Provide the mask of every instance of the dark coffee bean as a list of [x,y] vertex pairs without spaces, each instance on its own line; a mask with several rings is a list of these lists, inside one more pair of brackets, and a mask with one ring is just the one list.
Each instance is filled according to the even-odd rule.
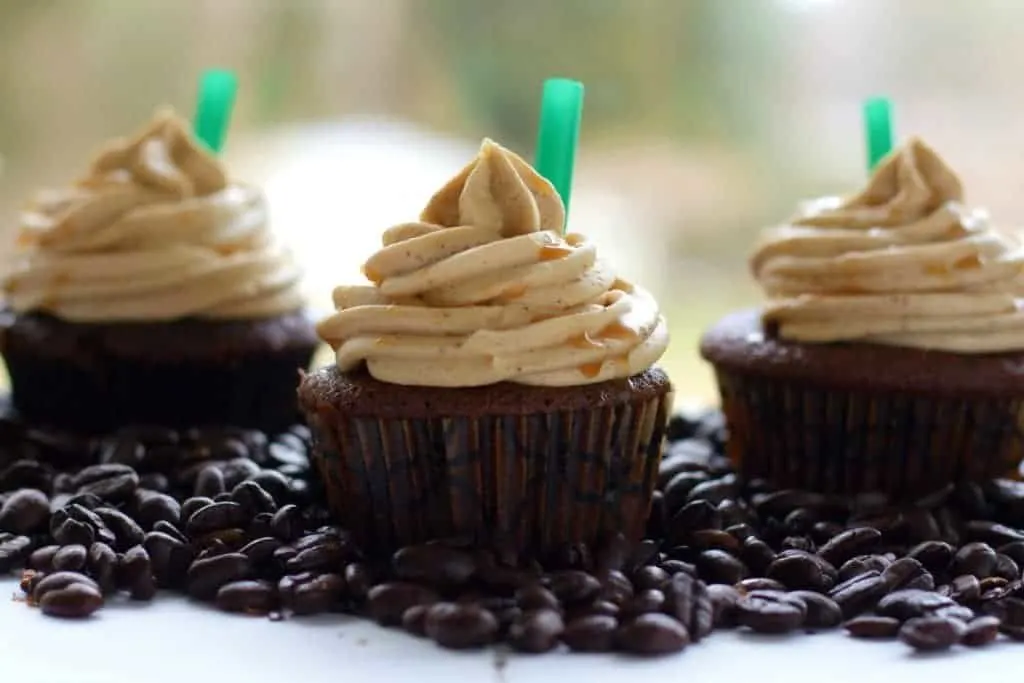
[[901,640],[917,650],[924,651],[935,651],[948,649],[959,641],[966,631],[966,625],[956,619],[950,619],[934,616],[925,616],[912,619],[903,624],[898,635]]
[[509,626],[507,639],[512,648],[520,652],[535,653],[542,653],[547,652],[557,647],[565,626],[561,616],[557,611],[550,609],[541,609],[525,613]]
[[734,537],[741,545],[746,539],[756,536],[754,529],[748,523],[740,523],[728,527],[724,530]]
[[277,608],[277,597],[275,587],[267,581],[244,580],[225,584],[217,591],[215,602],[218,608],[225,611],[258,615],[266,614]]
[[22,565],[34,548],[32,538],[22,535],[8,535],[6,538],[0,533],[0,573],[4,573],[9,572]]
[[316,576],[312,580],[300,583],[290,595],[288,601],[288,605],[295,615],[305,615],[316,614],[336,609],[340,601],[344,598],[346,586],[343,575],[335,573],[327,573]]
[[804,536],[788,536],[781,542],[780,550],[784,552],[789,550],[793,550],[802,552],[811,553],[815,552],[815,544],[811,538]]
[[974,619],[968,623],[960,641],[963,645],[971,647],[978,647],[990,644],[995,641],[998,637],[1000,622],[998,618],[991,616],[981,616]]
[[135,517],[138,524],[147,530],[152,530],[158,521],[164,521],[175,526],[181,524],[181,506],[175,499],[168,495],[160,493],[152,493],[139,502]]
[[27,568],[46,573],[54,571],[53,563],[53,559],[62,546],[56,545],[48,545],[38,548],[31,552],[26,563]]
[[271,528],[275,536],[286,542],[290,542],[300,537],[305,529],[305,521],[299,508],[293,504],[287,504],[278,509],[272,518],[271,524]]
[[639,589],[660,589],[663,585],[667,583],[670,577],[666,571],[657,566],[649,565],[640,568],[633,573],[633,582],[635,587]]
[[563,570],[549,574],[549,589],[562,603],[572,603],[589,601],[595,598],[601,590],[601,583],[593,576],[585,572],[576,570]]
[[727,499],[735,498],[737,491],[737,484],[735,475],[729,474],[719,478],[700,483],[691,490],[687,497],[687,502],[700,501],[706,501],[715,506]]
[[777,580],[764,577],[756,577],[743,580],[736,584],[735,588],[742,593],[746,593],[756,590],[769,590],[784,591],[788,588],[784,584]]
[[369,568],[364,564],[359,562],[355,562],[347,565],[344,570],[343,575],[345,579],[349,594],[353,600],[360,601],[366,598],[370,590],[373,586],[373,578]]
[[693,532],[690,536],[690,541],[693,547],[697,550],[717,549],[726,551],[733,554],[738,553],[741,546],[740,542],[736,537],[724,530],[708,529]]
[[130,517],[121,511],[107,507],[100,507],[95,511],[106,527],[112,531],[116,539],[115,549],[122,551],[128,548],[142,544],[145,534],[142,528]]
[[997,560],[997,553],[992,547],[985,543],[977,542],[972,542],[961,547],[954,556],[950,569],[954,575],[965,574],[971,574],[981,579],[992,575],[995,569]]
[[578,652],[607,652],[613,648],[619,621],[614,617],[603,615],[593,615],[578,618],[568,623],[561,636],[562,641],[572,650]]
[[912,508],[903,512],[903,525],[905,529],[905,533],[911,542],[920,542],[932,540],[940,540],[942,536],[942,529],[934,514],[929,510],[921,508]]
[[52,556],[52,567],[54,571],[67,571],[80,572],[85,567],[87,555],[86,547],[78,544],[67,545],[62,547]]
[[858,555],[869,553],[880,544],[881,534],[877,529],[868,527],[855,527],[844,531],[830,540],[818,551],[820,556],[834,566],[839,566],[848,560]]
[[646,539],[634,546],[626,562],[623,567],[623,572],[630,573],[641,567],[650,564],[656,564],[659,556],[660,544],[652,539]]
[[103,597],[98,588],[85,582],[75,582],[58,589],[45,591],[38,603],[43,613],[52,616],[66,618],[84,618],[89,616],[99,609],[103,604]]
[[715,506],[706,500],[696,500],[686,504],[671,517],[668,524],[670,538],[684,538],[690,533],[697,530],[715,528],[721,528],[721,517]]
[[78,572],[69,572],[65,571],[51,573],[42,578],[35,586],[32,595],[33,602],[39,603],[47,593],[64,589],[73,584],[83,584],[99,592],[99,586],[94,580]]
[[1019,566],[1024,565],[1024,541],[1017,541],[1000,546],[997,550],[999,553],[1006,555],[1015,561]]
[[443,647],[451,649],[469,649],[482,647],[494,641],[498,631],[498,621],[492,613],[475,604],[437,603],[430,608],[426,617],[426,635]]
[[265,470],[249,479],[259,485],[266,491],[279,503],[287,499],[291,490],[288,478],[276,470]]
[[390,582],[374,586],[367,594],[367,609],[370,616],[381,625],[388,626],[394,626],[400,624],[404,611],[415,605],[431,605],[438,602],[438,596],[434,591],[416,584],[404,582]]
[[812,526],[810,535],[815,542],[822,545],[826,543],[835,536],[839,534],[844,530],[843,526],[834,522],[826,521],[821,521],[816,523]]
[[606,600],[620,606],[633,596],[634,590],[632,583],[622,572],[614,570],[610,570],[600,574],[599,579],[601,583],[601,588],[598,595],[600,599]]
[[19,459],[4,468],[0,473],[0,491],[11,491],[23,488],[29,488],[47,491],[52,488],[53,473],[51,468],[33,459]]
[[52,533],[54,540],[63,545],[77,544],[86,545],[91,545],[96,538],[96,531],[94,527],[84,522],[71,518],[66,518]]
[[127,550],[120,559],[116,572],[118,584],[129,591],[132,600],[146,601],[151,600],[156,594],[156,583],[154,579],[150,557],[143,546],[137,545]]
[[1001,577],[989,577],[982,580],[979,583],[980,592],[984,595],[988,591],[1006,586],[1013,583]]
[[697,571],[695,565],[680,560],[672,559],[662,561],[658,566],[666,572],[670,576],[680,573],[686,573],[696,577]]
[[620,627],[616,635],[616,643],[620,649],[631,654],[646,655],[663,655],[681,651],[689,644],[690,640],[686,627],[667,615],[659,614],[644,614]]
[[640,591],[622,605],[620,611],[623,618],[636,616],[642,614],[662,611],[666,606],[667,601],[665,595],[662,591],[655,589],[649,589]]
[[95,580],[104,595],[112,593],[116,588],[117,580],[116,576],[118,561],[115,551],[104,543],[96,542],[88,549],[86,563],[89,573]]
[[969,540],[983,542],[993,546],[1001,546],[1013,542],[1024,541],[1024,533],[1020,530],[987,520],[975,520],[965,523],[965,535]]
[[131,466],[111,463],[90,466],[80,471],[75,477],[74,483],[79,493],[91,493],[106,501],[124,501],[131,497],[139,483],[139,476]]
[[981,596],[981,588],[978,578],[970,574],[965,574],[956,577],[951,581],[952,591],[952,599],[960,603],[967,603],[976,601]]
[[611,616],[618,617],[621,612],[620,606],[604,600],[596,600],[596,601],[577,610],[573,610],[572,618],[594,614],[601,614]]
[[45,529],[50,516],[50,506],[48,497],[41,490],[25,488],[15,491],[5,498],[0,509],[0,530],[16,534],[30,534]]
[[247,556],[253,566],[261,566],[272,560],[274,554],[282,545],[278,539],[267,536],[254,539],[240,548],[239,552]]
[[232,489],[231,494],[233,500],[241,505],[249,516],[261,513],[274,513],[277,509],[277,505],[274,499],[264,488],[254,481],[243,481]]
[[725,551],[719,550],[705,550],[698,555],[695,563],[701,578],[708,583],[719,583],[733,585],[746,578],[749,574],[749,570],[743,562]]
[[195,512],[214,503],[213,499],[208,497],[197,497],[193,496],[183,501],[180,507],[180,520],[184,523],[188,521]]
[[791,590],[805,589],[819,591],[825,590],[832,584],[823,572],[820,559],[808,553],[799,550],[792,553],[779,556],[767,569],[766,576],[777,581]]
[[698,485],[708,480],[709,476],[706,472],[690,470],[692,471],[678,471],[663,488],[665,497],[664,502],[666,509],[671,515],[685,505],[692,490]]
[[186,522],[186,532],[190,535],[195,536],[237,527],[244,524],[246,520],[244,509],[237,503],[232,501],[224,501],[211,503],[193,512]]
[[183,543],[189,543],[188,538],[176,527],[165,521],[162,520],[154,523],[152,531],[162,533],[178,540]]
[[996,564],[993,571],[993,575],[999,577],[1004,578],[1010,581],[1020,578],[1021,574],[1019,564],[1007,555],[1001,553],[997,553],[997,557]]
[[752,537],[744,541],[739,556],[744,563],[749,567],[751,571],[757,574],[763,574],[776,558],[776,554],[767,543],[757,538]]
[[835,628],[843,621],[842,611],[838,604],[830,598],[817,592],[802,590],[789,592],[789,598],[801,600],[806,606],[806,613],[803,624],[804,629],[819,630]]
[[933,592],[913,589],[895,591],[883,597],[878,601],[876,609],[880,615],[891,617],[904,621],[913,618],[927,615],[941,608],[953,606],[955,603],[952,599]]
[[401,625],[404,630],[410,634],[422,637],[426,635],[426,616],[431,605],[419,604],[408,608],[403,614],[401,621]]
[[203,467],[199,472],[196,478],[194,488],[193,495],[197,497],[206,497],[213,498],[226,491],[226,487],[223,474],[219,466],[214,464],[210,464]]
[[806,604],[802,601],[788,597],[785,593],[770,591],[755,591],[740,597],[735,604],[736,624],[747,627],[756,632],[771,634],[781,634],[797,629],[803,624],[807,608]]
[[187,571],[187,591],[191,596],[201,600],[211,600],[215,597],[218,590],[225,584],[244,579],[249,578],[251,567],[248,557],[240,553],[226,553],[202,559],[198,559],[192,562]]
[[[919,561],[909,557],[903,557],[894,561],[882,571],[881,576],[890,590],[894,590],[911,587],[911,583],[915,583],[923,580],[927,583],[922,588],[930,589],[935,586],[927,571]],[[925,575],[929,578],[924,579]]]
[[966,623],[974,619],[976,615],[973,610],[960,604],[941,608],[932,612],[936,616],[958,619]]
[[560,610],[560,604],[558,598],[550,591],[539,584],[532,584],[521,588],[516,591],[514,596],[518,607],[525,611],[547,609]]
[[876,555],[863,555],[852,558],[843,564],[838,571],[838,580],[842,582],[867,573],[873,571],[880,573],[884,571],[891,563],[885,556],[874,554]]
[[713,608],[713,624],[715,628],[730,628],[736,626],[736,605],[742,594],[732,587],[718,584],[706,586]]
[[451,586],[460,586],[472,579],[477,570],[477,564],[474,556],[470,553],[456,548],[452,548],[437,544],[427,544],[402,548],[395,553],[392,559],[393,568],[399,578],[414,581],[423,581],[434,585]]
[[818,494],[800,490],[788,489],[775,491],[768,493],[755,495],[752,500],[755,510],[763,517],[774,517],[781,518],[798,508],[817,508],[822,506],[825,501],[824,497]]
[[848,619],[873,608],[888,591],[888,585],[881,575],[876,572],[870,572],[853,578],[836,586],[829,591],[828,596],[836,601],[843,611],[844,617]]
[[900,620],[892,617],[873,615],[861,615],[846,622],[842,625],[850,635],[856,638],[869,639],[891,639],[896,638],[902,624]]
[[286,569],[290,572],[298,572],[307,570],[326,571],[338,570],[342,572],[347,561],[354,559],[351,546],[336,539],[323,539],[318,544],[300,549],[296,555],[286,561]]

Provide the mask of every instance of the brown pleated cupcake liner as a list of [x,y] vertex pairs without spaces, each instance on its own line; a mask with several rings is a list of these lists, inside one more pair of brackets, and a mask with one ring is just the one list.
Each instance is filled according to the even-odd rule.
[[524,552],[544,553],[574,543],[592,543],[618,531],[635,540],[642,536],[655,484],[671,397],[667,394],[652,399],[594,409],[518,415],[421,419],[381,419],[337,416],[329,423],[316,413],[308,415],[316,439],[315,460],[324,481],[330,508],[340,523],[353,530],[362,543],[379,552],[413,543],[438,538],[460,538],[513,545]]
[[902,497],[927,493],[955,481],[1016,475],[1024,453],[1024,401],[1013,399],[984,399],[888,392],[852,392],[783,381],[717,368],[717,378],[729,431],[728,454],[745,479],[766,479],[776,486],[842,494],[879,491]]

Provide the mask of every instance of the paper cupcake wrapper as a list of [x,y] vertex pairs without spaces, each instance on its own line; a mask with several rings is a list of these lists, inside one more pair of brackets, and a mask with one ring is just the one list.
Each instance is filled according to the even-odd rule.
[[521,550],[545,552],[573,543],[592,543],[611,533],[621,532],[631,539],[640,539],[649,512],[671,399],[668,394],[653,399],[587,410],[497,416],[414,419],[335,418],[330,424],[315,414],[308,415],[316,440],[315,461],[324,481],[329,504],[339,523],[353,531],[365,546],[381,551],[434,538],[470,538],[479,542],[511,543]]
[[729,433],[727,452],[741,474],[748,479],[765,479],[780,487],[805,489],[828,493],[886,492],[898,496],[917,495],[930,492],[952,481],[1015,475],[1024,454],[1024,401],[933,396],[890,392],[848,392],[748,375],[717,368],[717,377]]

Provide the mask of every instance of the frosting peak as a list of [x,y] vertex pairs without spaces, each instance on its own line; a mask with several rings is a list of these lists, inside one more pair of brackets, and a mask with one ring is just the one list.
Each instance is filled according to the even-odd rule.
[[333,291],[337,312],[318,325],[319,335],[334,348],[338,367],[345,371],[364,365],[375,378],[396,384],[448,387],[480,386],[504,381],[540,385],[580,385],[627,377],[647,369],[659,359],[668,343],[666,324],[649,292],[615,276],[609,266],[597,259],[596,248],[580,235],[561,235],[565,210],[554,188],[517,155],[486,139],[477,157],[432,197],[418,221],[389,228],[382,237],[383,247],[368,259],[362,270],[374,286],[340,286]]
[[929,146],[915,138],[882,161],[864,190],[845,200],[828,198],[809,203],[805,210],[788,224],[768,230],[751,260],[752,270],[770,299],[763,320],[782,337],[804,342],[860,341],[968,353],[994,352],[1024,348],[1024,314],[1019,309],[1024,257],[1019,240],[992,227],[985,212],[964,207],[961,180]]
[[67,189],[42,192],[23,213],[14,266],[3,281],[5,299],[17,311],[42,310],[73,321],[164,320],[190,316],[209,317],[262,317],[300,308],[299,272],[289,253],[273,242],[267,226],[267,212],[263,196],[254,188],[229,183],[223,166],[192,136],[187,124],[169,110],[161,110],[137,136],[108,143],[96,156],[84,177]]

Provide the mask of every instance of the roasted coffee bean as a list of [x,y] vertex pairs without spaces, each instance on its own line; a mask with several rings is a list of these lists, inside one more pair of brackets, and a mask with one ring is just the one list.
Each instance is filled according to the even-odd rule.
[[876,615],[862,615],[845,622],[843,626],[850,635],[856,638],[869,639],[891,639],[896,638],[902,624],[900,620],[892,617]]
[[181,522],[186,523],[195,512],[214,503],[213,499],[208,497],[198,497],[194,496],[184,500],[181,504],[180,509],[180,516]]
[[980,581],[979,585],[982,595],[991,590],[1003,587],[1016,582],[1012,582],[1000,577],[989,577]]
[[757,574],[761,574],[767,571],[767,569],[776,558],[776,554],[767,543],[760,539],[752,537],[745,540],[739,554],[740,558],[751,571]]
[[662,591],[655,589],[648,589],[637,593],[623,604],[620,609],[622,618],[633,617],[637,615],[654,612],[661,612],[666,606],[666,596]]
[[821,630],[835,628],[843,621],[842,610],[834,600],[820,593],[806,590],[796,590],[788,594],[790,598],[802,601],[806,607],[806,612],[803,624],[804,628],[810,630]]
[[335,573],[318,574],[309,581],[301,582],[287,597],[287,605],[295,615],[307,615],[320,613],[336,609],[345,595],[346,586],[343,575]]
[[56,545],[48,545],[38,548],[31,552],[26,563],[27,568],[47,573],[54,571],[53,563],[53,559],[62,546]]
[[510,625],[507,635],[507,639],[512,648],[520,652],[535,653],[547,652],[557,647],[560,638],[565,628],[561,615],[557,611],[550,609],[540,609],[525,613]]
[[0,534],[0,573],[6,573],[22,565],[34,548],[32,538],[22,535],[6,535]]
[[705,550],[698,555],[695,563],[701,578],[708,583],[717,583],[733,585],[749,576],[749,571],[747,567],[741,560],[722,550]]
[[88,549],[86,564],[89,573],[95,580],[104,596],[116,590],[117,578],[116,574],[118,562],[117,556],[113,549],[104,543],[96,542]]
[[188,543],[189,539],[179,529],[167,522],[162,520],[154,523],[152,531],[164,534],[178,540],[183,543]]
[[1004,578],[1010,581],[1020,578],[1021,574],[1019,566],[1017,562],[1007,555],[1001,553],[997,553],[996,564],[993,571],[993,576]]
[[238,527],[244,524],[246,520],[244,510],[238,503],[231,501],[223,501],[221,502],[213,502],[193,512],[187,520],[185,528],[187,533],[194,536]]
[[498,621],[492,613],[476,604],[436,603],[427,612],[425,630],[427,636],[443,647],[451,649],[469,649],[482,647],[494,641],[498,632]]
[[139,501],[135,517],[137,523],[147,530],[153,530],[155,524],[160,520],[175,526],[181,524],[181,506],[174,498],[165,494],[151,492]]
[[0,471],[0,492],[11,491],[23,488],[29,488],[45,491],[52,490],[53,472],[51,468],[33,459],[18,459]]
[[819,550],[818,555],[834,566],[839,566],[848,560],[856,556],[869,553],[880,544],[881,534],[877,529],[866,527],[854,527],[846,530],[834,537]]
[[603,615],[592,615],[575,619],[568,623],[561,635],[562,642],[571,650],[578,652],[606,652],[611,650],[614,646],[618,622],[615,617]]
[[82,470],[75,476],[74,483],[79,493],[91,493],[106,501],[125,501],[133,494],[139,483],[139,476],[131,466],[121,464],[110,463],[90,466]]
[[1019,566],[1024,565],[1024,540],[1020,541],[1016,541],[1000,546],[997,550],[998,553],[1006,555],[1015,561]]
[[713,624],[715,628],[731,628],[736,626],[736,605],[742,594],[732,587],[718,584],[706,586],[713,608]]
[[876,610],[881,615],[895,618],[902,621],[927,615],[939,609],[956,605],[952,599],[933,592],[915,589],[899,590],[882,597],[878,602]]
[[414,581],[423,581],[434,585],[451,586],[463,585],[472,579],[478,569],[474,555],[468,552],[438,544],[427,544],[402,548],[393,555],[392,562],[395,573],[399,578]]
[[410,634],[422,637],[426,635],[426,615],[430,608],[430,605],[420,604],[409,608],[402,614],[401,625],[404,630]]
[[781,552],[790,551],[797,551],[809,553],[815,552],[815,544],[811,538],[804,536],[788,536],[782,540],[780,547]]
[[275,587],[267,581],[245,580],[226,584],[217,591],[215,602],[218,608],[225,611],[258,615],[266,614],[277,608],[277,597]]
[[966,646],[973,647],[978,647],[990,644],[998,638],[1000,623],[998,618],[991,616],[980,616],[968,622],[961,638],[960,643]]
[[202,559],[197,559],[190,564],[187,571],[187,590],[190,595],[201,600],[212,600],[220,588],[225,584],[244,579],[249,578],[251,567],[248,557],[240,553],[225,553]]
[[336,539],[323,538],[316,544],[301,549],[292,557],[285,562],[286,569],[291,572],[296,572],[308,570],[329,571],[342,571],[347,561],[353,559],[350,547]]
[[565,570],[553,572],[548,575],[549,584],[548,589],[563,603],[573,603],[584,602],[594,599],[601,590],[601,583],[594,576],[580,570]]
[[275,552],[282,546],[281,541],[272,537],[266,536],[252,540],[240,548],[239,552],[247,556],[253,566],[261,566],[269,562],[273,559]]
[[24,488],[16,491],[5,497],[3,504],[0,508],[0,531],[18,534],[30,534],[45,529],[50,516],[50,507],[49,500],[45,493],[36,489]]
[[77,572],[62,571],[48,574],[35,584],[31,598],[34,602],[39,603],[46,594],[53,591],[61,590],[73,584],[83,584],[99,591],[99,587],[97,583],[89,577]]
[[425,587],[416,584],[404,582],[389,582],[374,586],[367,594],[367,609],[370,616],[381,625],[392,626],[400,624],[404,611],[415,605],[431,605],[439,601],[439,597],[435,592]]
[[686,573],[696,577],[697,571],[695,565],[680,560],[672,559],[668,559],[661,562],[658,566],[671,576],[680,573]]
[[900,629],[898,635],[901,640],[917,650],[924,651],[935,651],[947,649],[959,642],[966,631],[966,624],[956,619],[952,619],[935,616],[924,616],[912,619],[904,623]]
[[146,601],[151,600],[156,592],[156,583],[154,579],[151,561],[147,552],[143,546],[137,545],[128,549],[120,559],[116,572],[118,585],[129,591],[132,600]]
[[832,588],[828,594],[842,608],[844,617],[848,619],[858,615],[874,607],[878,602],[889,590],[887,583],[878,572],[868,572],[868,573],[855,577]]
[[894,561],[881,572],[881,576],[890,590],[895,590],[909,588],[920,588],[926,590],[934,589],[934,583],[931,576],[919,561],[909,557],[903,557]]
[[850,559],[841,565],[838,571],[838,581],[845,582],[852,578],[874,571],[880,574],[892,563],[885,556],[874,554],[876,555],[861,555]]
[[932,614],[939,616],[958,619],[966,623],[972,620],[976,616],[973,610],[966,606],[957,604],[952,606],[945,607],[935,610]]
[[960,603],[967,603],[976,601],[981,596],[981,589],[979,580],[976,576],[969,574],[966,574],[955,577],[951,582],[952,590],[952,599]]
[[121,551],[141,544],[146,536],[143,529],[130,517],[121,511],[107,507],[99,507],[95,511],[106,527],[112,531],[116,539],[114,548]]
[[667,583],[670,577],[666,571],[657,566],[649,565],[638,569],[633,574],[633,582],[635,587],[639,589],[660,589],[663,585]]
[[803,624],[807,609],[806,603],[798,599],[791,598],[785,593],[773,591],[754,591],[739,598],[735,604],[736,624],[747,627],[756,632],[770,634],[781,634],[797,629]]
[[668,512],[674,513],[685,505],[692,490],[698,485],[710,479],[706,472],[691,470],[677,472],[668,482],[664,489],[664,503]]
[[699,484],[690,491],[687,498],[688,502],[699,501],[706,501],[715,506],[727,499],[735,498],[737,491],[737,483],[735,475],[728,474],[720,478],[710,480]]
[[86,547],[78,544],[67,545],[62,547],[52,556],[52,569],[55,571],[67,571],[80,572],[85,567],[87,555]]
[[514,597],[517,605],[524,611],[528,611],[545,609],[560,610],[560,604],[558,599],[551,591],[539,584],[532,584],[524,587],[517,590]]
[[670,540],[676,538],[685,539],[686,535],[694,531],[704,529],[721,528],[721,515],[713,504],[705,500],[695,500],[688,503],[678,510],[671,518],[668,524]]
[[366,598],[373,585],[373,577],[368,566],[360,562],[354,562],[346,565],[343,573],[349,594],[352,599],[356,601],[360,601]]
[[283,541],[288,542],[293,541],[301,536],[305,528],[305,521],[299,508],[293,504],[286,504],[277,510],[272,517],[271,528],[275,536]]
[[620,627],[615,638],[618,647],[626,653],[645,655],[663,655],[681,651],[689,644],[690,638],[686,627],[671,617],[661,614],[643,614]]
[[273,497],[264,488],[254,481],[243,481],[234,487],[231,492],[232,499],[240,505],[246,512],[250,516],[260,513],[268,513],[273,514],[277,509],[277,505]]
[[827,590],[831,583],[824,573],[821,559],[803,551],[794,551],[778,556],[768,567],[766,576],[777,581],[790,590],[797,590],[802,589],[820,591]]
[[600,574],[599,580],[601,583],[601,588],[598,594],[598,598],[608,601],[620,606],[633,596],[634,590],[632,583],[622,572],[615,570],[609,570]]
[[279,504],[287,499],[291,491],[289,479],[281,473],[275,470],[264,469],[249,479],[258,484],[274,498]]
[[50,616],[65,618],[84,618],[90,616],[102,606],[104,601],[102,595],[96,586],[86,582],[72,582],[60,588],[46,591],[37,602],[44,613]]
[[971,574],[980,579],[986,578],[993,575],[998,558],[995,550],[986,543],[978,542],[972,542],[961,547],[954,556],[951,566],[951,571],[954,575],[965,574]]
[[214,498],[226,491],[226,487],[223,474],[218,464],[209,464],[202,467],[199,471],[196,477],[194,486],[193,495],[197,497],[205,497]]
[[742,593],[749,592],[755,590],[770,590],[783,591],[787,590],[787,586],[777,580],[765,577],[756,577],[745,579],[737,583],[734,587]]
[[62,545],[78,544],[85,545],[91,545],[96,538],[96,528],[84,522],[71,518],[66,518],[52,533],[53,539]]

